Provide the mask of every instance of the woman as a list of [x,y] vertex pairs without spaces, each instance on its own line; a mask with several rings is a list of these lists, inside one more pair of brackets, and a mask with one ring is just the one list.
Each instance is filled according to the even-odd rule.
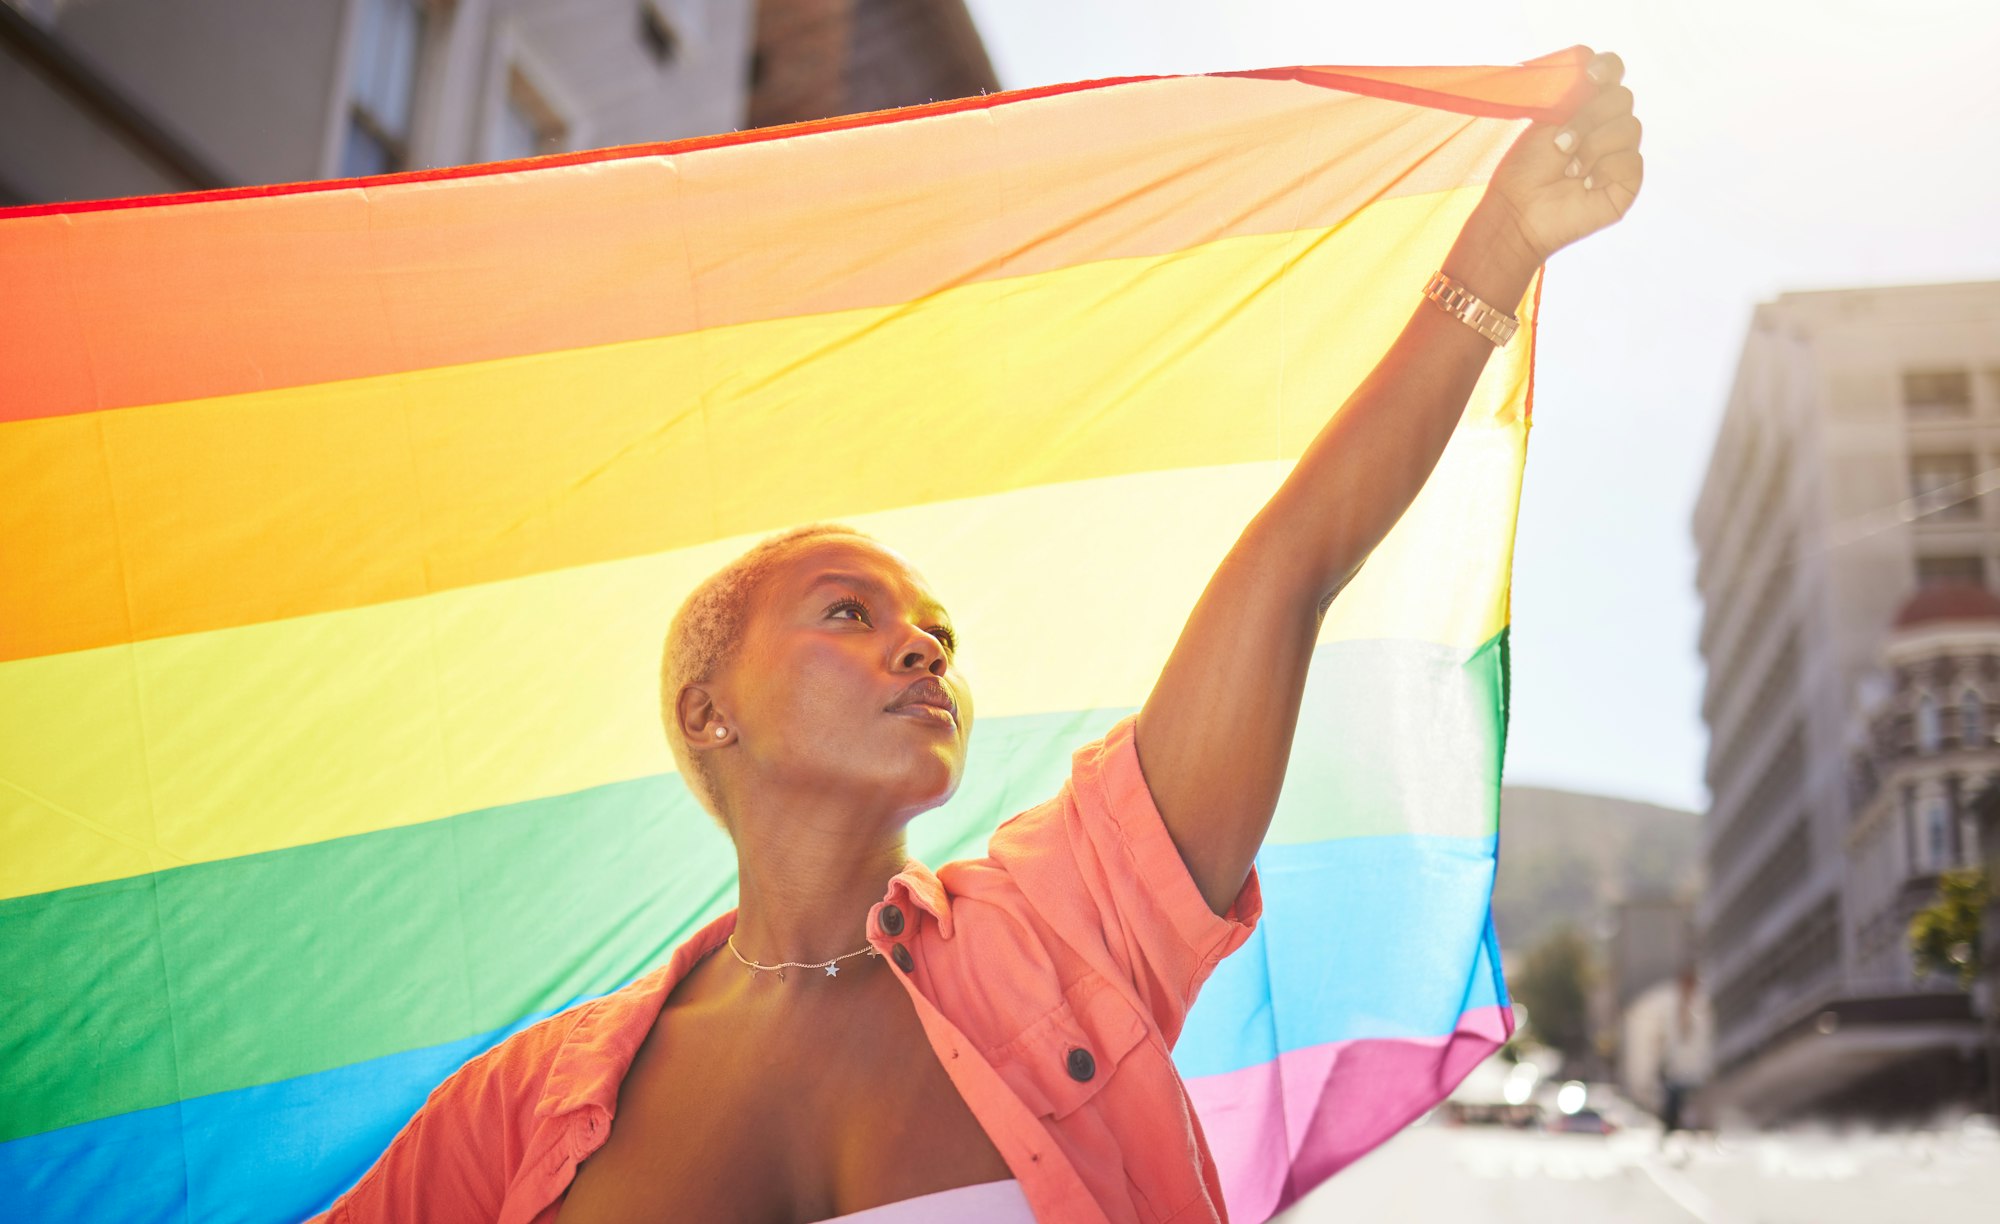
[[[947,610],[905,557],[845,527],[818,525],[766,540],[691,594],[668,632],[662,711],[683,778],[735,842],[741,904],[682,944],[668,965],[618,992],[529,1028],[469,1064],[438,1089],[365,1178],[329,1213],[334,1220],[758,1220],[1210,1220],[1224,1217],[1214,1166],[1169,1052],[1202,981],[1256,924],[1261,905],[1253,862],[1279,795],[1312,646],[1326,608],[1416,496],[1456,425],[1497,336],[1423,300],[1387,356],[1314,442],[1217,569],[1141,711],[1077,753],[1061,794],[1001,826],[984,858],[931,871],[905,855],[904,827],[954,793],[974,715]],[[1640,131],[1616,55],[1591,60],[1597,94],[1563,127],[1533,124],[1504,159],[1441,271],[1503,314],[1551,253],[1623,216],[1641,186]],[[1090,626],[1057,647],[1090,667]]]

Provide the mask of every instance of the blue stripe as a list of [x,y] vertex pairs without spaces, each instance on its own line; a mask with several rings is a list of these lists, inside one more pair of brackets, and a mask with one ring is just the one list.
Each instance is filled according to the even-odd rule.
[[298,1220],[321,1210],[359,1179],[435,1086],[471,1058],[552,1011],[469,1038],[306,1076],[128,1113],[0,1144],[0,1219],[12,1221]]
[[[1269,1061],[1282,1052],[1351,1038],[1433,1036],[1450,1032],[1462,1011],[1503,1001],[1488,913],[1494,840],[1404,835],[1266,848],[1259,860],[1266,915],[1247,944],[1221,965],[1205,985],[1175,1054],[1184,1077],[1218,1074]],[[361,1175],[437,1083],[469,1058],[546,1013],[492,1032],[311,1075],[97,1120],[0,1145],[0,1218],[37,1220],[298,1219],[324,1207]]]
[[1184,1078],[1220,1074],[1271,1061],[1280,1054],[1342,1040],[1439,1036],[1451,1032],[1462,1012],[1499,1002],[1503,994],[1492,961],[1489,914],[1496,839],[1401,835],[1265,848],[1258,860],[1266,916],[1241,949],[1220,964],[1203,988],[1174,1052]]

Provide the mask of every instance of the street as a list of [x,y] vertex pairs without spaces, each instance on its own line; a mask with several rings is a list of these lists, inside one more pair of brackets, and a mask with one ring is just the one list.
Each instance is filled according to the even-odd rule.
[[1639,1224],[1840,1224],[1982,1218],[2000,1198],[2000,1137],[1986,1127],[1881,1135],[1748,1134],[1676,1144],[1663,1156],[1657,1131],[1634,1128],[1608,1137],[1433,1124],[1416,1126],[1354,1165],[1277,1218],[1287,1224],[1345,1224],[1375,1220],[1612,1221]]

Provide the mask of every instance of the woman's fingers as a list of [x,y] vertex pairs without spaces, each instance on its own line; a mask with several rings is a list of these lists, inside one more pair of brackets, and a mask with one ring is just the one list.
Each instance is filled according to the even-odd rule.
[[1620,116],[1634,113],[1632,90],[1621,85],[1602,86],[1594,96],[1577,110],[1567,126],[1580,133],[1586,133]]
[[1602,191],[1609,196],[1621,218],[1639,192],[1643,178],[1643,159],[1637,149],[1621,149],[1600,159],[1583,181],[1587,190]]
[[1633,93],[1623,85],[1624,62],[1614,53],[1595,53],[1584,47],[1586,73],[1592,84],[1585,99],[1561,126],[1539,121],[1527,127],[1496,168],[1488,193],[1496,210],[1509,218],[1528,250],[1544,258],[1622,218],[1634,203],[1644,169],[1638,148],[1643,132],[1633,112]]
[[1597,159],[1619,148],[1636,147],[1639,135],[1638,121],[1633,116],[1633,99],[1631,91],[1621,85],[1609,85],[1601,88],[1597,96],[1578,110],[1571,121],[1552,136],[1552,145],[1564,156],[1563,173],[1567,178],[1586,177]]
[[1582,168],[1582,177],[1596,177],[1594,171],[1600,162],[1615,153],[1638,149],[1642,135],[1642,125],[1637,117],[1628,113],[1610,120],[1584,135],[1575,155]]

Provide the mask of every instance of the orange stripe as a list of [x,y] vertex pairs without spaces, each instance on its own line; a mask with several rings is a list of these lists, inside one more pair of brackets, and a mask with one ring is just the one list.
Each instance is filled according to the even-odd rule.
[[1108,261],[962,288],[910,305],[789,318],[643,341],[198,401],[0,424],[0,658],[20,658],[315,613],[690,545],[807,520],[1122,473],[1253,461],[1297,453],[1387,349],[1482,192],[1479,188],[1383,201],[1324,231],[1241,237],[1155,258]]
[[[1187,76],[1121,82],[1076,95],[996,97],[1013,105],[888,112],[866,127],[819,126],[813,139],[685,142],[515,173],[326,184],[289,194],[10,218],[0,225],[0,283],[46,287],[43,292],[0,296],[0,421],[195,399],[643,339],[729,324],[906,302],[952,287],[1107,259],[1167,253],[1229,237],[1330,226],[1371,200],[1483,182],[1495,145],[1488,120],[1285,80]],[[1369,87],[1400,95],[1429,80],[1429,103],[1467,91],[1458,110],[1534,112],[1571,95],[1579,70],[1564,62],[1465,75],[1462,70],[1313,70],[1348,91]],[[1418,153],[1410,175],[1387,182],[1360,178],[1325,160],[1330,150],[1383,147]]]

